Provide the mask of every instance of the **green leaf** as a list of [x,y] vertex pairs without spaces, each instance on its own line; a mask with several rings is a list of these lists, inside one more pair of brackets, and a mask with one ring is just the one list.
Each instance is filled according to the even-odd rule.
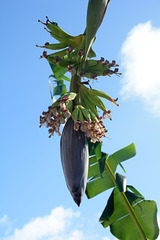
[[122,162],[131,158],[135,156],[136,155],[136,151],[134,143],[131,144],[127,146],[128,147],[123,148],[120,150],[109,156],[112,157],[119,163],[120,162]]
[[[126,190],[126,178],[123,176],[117,173],[115,178],[114,172],[115,173],[117,165],[126,160],[134,156],[136,153],[134,144],[130,144],[130,145],[124,148],[109,156],[101,151],[101,158],[97,159],[100,155],[99,150],[97,157],[96,153],[90,157],[89,165],[88,180],[86,191],[87,198],[91,198],[104,191],[110,188],[115,187],[110,196],[106,206],[99,220],[104,227],[110,226],[110,230],[113,235],[119,239],[126,240],[157,239],[159,232],[157,221],[157,209],[155,201],[146,201],[142,195],[132,186],[127,186],[131,191]],[[95,152],[95,150],[99,143],[90,146],[90,150]],[[104,155],[106,160],[103,159]]]
[[143,199],[144,199],[144,198],[138,195],[134,194],[134,193],[127,190],[125,193],[126,196],[128,200],[131,205],[134,205],[134,203],[138,198],[138,200]]
[[94,146],[95,150],[95,154],[97,158],[98,161],[100,159],[102,155],[101,150],[102,143],[98,142],[96,142]]
[[93,156],[89,158],[89,163],[90,169],[88,173],[88,179],[92,178],[92,180],[96,178],[99,178],[101,176],[102,178],[102,175],[103,171],[105,175],[107,171],[106,172],[105,165],[105,161],[108,155],[103,153],[102,153],[103,155],[101,159],[97,160],[96,156]]
[[[106,169],[104,169],[102,177],[101,176],[100,167],[101,167],[98,162],[94,164],[89,164],[88,177],[88,181],[87,185],[86,192],[88,198],[91,198],[104,191],[115,186],[111,177],[109,173]],[[132,157],[136,154],[135,150],[135,146],[133,143],[128,146],[116,152],[108,157],[107,153],[106,156],[107,160],[106,161],[114,175],[118,164]],[[96,156],[97,160],[98,160],[100,156],[104,156],[104,153],[100,152],[101,146],[98,142],[95,144],[91,144],[89,145],[90,149],[90,152],[92,152],[92,156],[95,152],[94,161]],[[105,160],[100,160],[103,161]]]
[[[113,235],[119,239],[124,240],[141,240],[142,238],[135,223],[131,217],[121,195],[122,193],[119,192],[117,188],[116,187],[113,191],[113,196],[107,204],[107,205],[100,218],[100,221],[104,227],[106,227],[110,225],[110,229]],[[132,204],[132,207],[135,215],[145,236],[149,239],[156,239],[158,236],[159,232],[156,215],[157,217],[157,207],[155,202],[154,201],[150,201],[142,200],[142,198],[128,191],[127,191],[125,195]],[[110,213],[109,214],[109,209],[110,205],[112,208],[110,209],[112,209]]]
[[91,165],[97,163],[97,159],[96,156],[93,156],[89,158],[89,165]]
[[[64,75],[65,71],[66,73],[66,68],[59,66],[58,66],[54,64],[50,63],[50,66],[54,74],[50,75],[49,78],[52,77],[56,79],[55,81],[57,85],[58,86],[54,87],[53,92],[53,96],[58,95],[62,96],[63,95],[67,93],[66,86],[63,82],[62,78],[63,79],[64,79],[68,81],[70,81],[70,79],[65,76]],[[53,85],[52,86],[53,88]]]
[[[136,214],[145,235],[148,239],[155,239],[159,236],[159,231],[156,217],[157,215],[157,210],[156,203],[153,201],[142,201],[141,203],[137,204],[134,208],[134,210]],[[126,239],[133,240],[138,239],[136,240],[141,240],[142,238],[139,233],[130,216],[131,215],[127,215],[119,221],[114,222],[110,227],[112,234],[119,239],[126,240]]]
[[88,52],[88,57],[91,58],[96,57],[96,54],[93,50],[91,46],[89,53]]
[[120,166],[123,170],[125,174],[126,172],[122,164],[120,162],[119,164]]
[[129,188],[132,192],[142,197],[143,198],[145,198],[141,195],[143,194],[140,194],[140,192],[132,186],[131,185],[127,185],[127,190]]
[[136,155],[136,151],[134,143],[131,144],[127,146],[128,147],[123,148],[120,150],[116,152],[108,157],[107,161],[111,168],[113,172],[115,172],[117,165],[124,161],[125,161],[135,156]]
[[66,72],[68,70],[66,68],[59,66],[55,66],[57,67],[54,67],[53,71],[55,76],[57,80],[61,80]]
[[104,172],[105,168],[105,162],[108,155],[109,154],[103,153],[102,152],[102,156],[99,160],[99,168],[101,176],[102,178],[102,173]]
[[52,78],[50,77],[55,78],[55,74],[54,76],[53,74],[48,77],[50,78]]
[[94,143],[93,144],[90,140],[92,139],[88,138],[87,140],[88,142],[89,152],[89,156],[91,156],[95,154]]
[[92,180],[92,179],[87,183],[86,194],[88,198],[91,198],[104,191],[113,187],[114,187],[114,184],[108,173],[103,174],[103,178],[99,175],[100,176],[96,178]]
[[66,86],[63,82],[63,80],[54,80],[54,82],[58,85],[54,87],[52,83],[50,83],[50,93],[51,91],[52,93],[51,88],[53,88],[53,95],[51,94],[52,97],[56,95],[60,95],[61,96],[67,93]]
[[67,81],[70,82],[71,80],[71,79],[67,77],[66,77],[64,74],[62,78]]
[[53,96],[58,95],[60,95],[59,90],[57,85],[53,90]]
[[118,173],[116,173],[116,182],[120,192],[126,192],[126,177]]
[[63,95],[67,93],[66,86],[64,83],[61,87],[61,95]]
[[[107,227],[118,219],[119,219],[127,214],[128,214],[128,210],[124,207],[124,203],[121,198],[119,194],[119,192],[118,188],[114,188],[113,193],[112,201],[113,207],[112,207],[114,210],[112,214],[110,215],[109,215],[107,210],[105,209],[109,209],[108,205],[108,201],[107,204],[99,220],[105,228],[106,227]],[[111,205],[111,202],[110,203]]]
[[[54,69],[57,65],[49,62],[49,64],[53,72]],[[52,75],[50,76],[55,76],[53,75]]]
[[109,221],[109,219],[113,213],[114,209],[114,190],[113,190],[107,202],[107,204],[99,220],[101,223],[102,221],[104,225],[105,221]]
[[[90,169],[88,173],[88,179],[92,178],[93,179],[99,177],[100,177],[99,167],[99,163],[98,163],[96,158],[96,163],[95,164],[91,164],[90,167]],[[95,159],[93,156],[92,160],[94,161]],[[90,163],[90,160],[89,161]]]
[[[97,160],[96,156],[94,156],[90,157],[89,162],[88,180],[86,191],[86,194],[88,198],[91,198],[104,191],[115,186],[109,174],[105,168],[103,168],[104,166],[100,165],[100,162],[105,160],[106,159],[108,155],[103,153],[102,154],[102,161],[101,159],[97,161]],[[102,170],[99,169],[102,168],[104,169],[100,169]]]

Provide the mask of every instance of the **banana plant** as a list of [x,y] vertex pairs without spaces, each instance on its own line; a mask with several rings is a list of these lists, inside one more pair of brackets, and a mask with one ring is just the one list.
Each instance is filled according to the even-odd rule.
[[[56,85],[51,93],[52,98],[57,95],[60,97],[52,102],[47,111],[43,111],[40,117],[40,126],[45,125],[48,129],[49,137],[53,136],[55,132],[61,137],[60,146],[60,152],[63,171],[67,186],[74,200],[79,207],[85,193],[89,199],[108,189],[114,188],[109,198],[106,206],[99,220],[104,228],[110,226],[110,230],[113,235],[119,239],[123,240],[136,239],[157,239],[159,232],[157,221],[157,208],[155,202],[146,200],[134,187],[126,184],[126,178],[118,173],[115,174],[118,163],[123,169],[122,162],[134,156],[135,154],[135,148],[134,144],[118,151],[110,156],[101,149],[103,138],[107,136],[107,130],[104,123],[105,117],[112,121],[111,111],[107,109],[102,99],[106,99],[118,107],[118,98],[113,98],[106,93],[97,89],[92,89],[90,80],[97,81],[98,76],[112,76],[113,74],[120,76],[119,70],[115,60],[109,61],[103,58],[96,60],[96,53],[93,51],[92,46],[96,38],[97,31],[101,24],[110,0],[89,0],[88,5],[86,24],[86,28],[83,33],[76,36],[70,35],[60,28],[56,22],[51,21],[46,16],[46,22],[38,21],[43,24],[45,29],[58,43],[46,43],[42,46],[36,45],[44,50],[40,58],[44,58],[48,61],[53,73],[51,77]],[[68,92],[64,81],[70,81],[70,86]],[[69,72],[71,75],[71,80],[65,75]],[[64,127],[61,135],[60,127],[62,123]],[[55,51],[49,55],[47,49]]]

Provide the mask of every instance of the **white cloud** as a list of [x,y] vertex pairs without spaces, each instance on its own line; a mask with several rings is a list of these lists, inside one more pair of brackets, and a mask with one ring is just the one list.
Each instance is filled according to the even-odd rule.
[[[1,240],[43,240],[78,240],[91,240],[89,239],[95,240],[99,239],[104,240],[110,240],[109,238],[105,237],[101,237],[97,235],[95,236],[90,233],[85,230],[83,232],[81,221],[82,223],[82,219],[80,217],[80,213],[78,212],[75,213],[71,208],[67,209],[65,209],[62,207],[57,207],[51,211],[51,214],[41,217],[36,217],[38,218],[32,220],[26,224],[20,229],[15,229],[13,235],[1,238],[0,239]],[[7,215],[0,219],[0,222],[4,222],[8,218]]]
[[7,215],[5,215],[1,218],[0,219],[0,228],[3,229],[4,229],[5,235],[8,235],[11,231],[15,222],[15,220],[13,221],[11,221]]
[[[59,207],[52,210],[51,214],[40,218],[40,217],[37,218],[24,225],[22,229],[15,229],[14,233],[11,237],[3,238],[3,240],[28,240],[30,239],[35,240],[39,240],[44,239],[51,240],[54,236],[54,239],[60,240],[63,239],[63,235],[65,234],[65,231],[70,224],[71,220],[71,219],[75,218],[79,216],[79,213],[75,213],[71,210],[73,209],[66,209],[65,211],[63,207]],[[61,235],[61,237],[58,236]]]
[[77,230],[74,230],[71,234],[67,240],[78,240],[76,239],[80,240],[83,240],[84,239],[84,235],[81,231]]
[[156,116],[160,118],[160,75],[159,71],[160,65],[160,28],[154,28],[149,20],[147,23],[139,24],[132,29],[129,33],[121,48],[121,54],[122,66],[124,70],[123,73],[121,94],[122,94],[124,98],[133,97],[140,100],[144,103],[146,108]]

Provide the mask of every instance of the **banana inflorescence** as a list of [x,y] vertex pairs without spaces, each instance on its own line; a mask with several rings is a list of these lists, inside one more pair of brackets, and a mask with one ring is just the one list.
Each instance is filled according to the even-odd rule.
[[[62,133],[60,145],[61,157],[62,165],[67,186],[74,200],[79,207],[85,192],[87,180],[89,155],[88,150],[88,140],[93,143],[102,142],[102,137],[106,137],[106,133],[107,131],[103,121],[107,116],[111,121],[112,119],[110,115],[111,111],[106,109],[106,107],[101,99],[104,98],[117,105],[117,99],[113,99],[108,95],[102,91],[86,87],[84,84],[89,82],[90,79],[97,80],[97,76],[111,76],[113,73],[119,77],[118,66],[114,60],[110,62],[102,57],[100,60],[91,59],[97,56],[92,49],[92,45],[95,40],[97,30],[101,23],[110,0],[89,0],[87,16],[87,27],[83,34],[76,36],[72,36],[61,29],[56,22],[51,22],[46,16],[46,23],[40,22],[45,25],[45,30],[54,38],[59,42],[51,44],[47,42],[42,46],[35,46],[45,49],[41,58],[45,58],[50,64],[53,74],[52,76],[57,84],[57,87],[54,88],[53,95],[61,95],[61,97],[50,106],[48,107],[48,111],[42,113],[40,117],[40,126],[45,125],[48,129],[50,138],[56,132],[60,137],[60,125],[65,124]],[[60,89],[60,81],[63,86],[63,80],[70,81],[65,75],[67,71],[71,73],[70,92],[66,93],[66,88],[62,93],[62,86]],[[88,81],[81,82],[81,78],[88,78]],[[55,52],[48,54],[46,50],[52,50]],[[103,112],[100,117],[99,113],[99,109]]]

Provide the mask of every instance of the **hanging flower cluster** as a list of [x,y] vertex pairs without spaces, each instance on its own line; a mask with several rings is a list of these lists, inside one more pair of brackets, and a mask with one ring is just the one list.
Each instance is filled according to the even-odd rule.
[[64,124],[65,122],[66,117],[67,119],[70,118],[71,114],[69,110],[68,110],[66,105],[69,103],[70,99],[70,97],[68,96],[63,96],[63,97],[57,100],[53,105],[48,107],[48,111],[43,111],[42,114],[44,116],[40,116],[40,128],[44,123],[46,127],[49,128],[48,132],[50,133],[49,137],[50,137],[55,134],[53,133],[56,132],[60,137],[61,135],[61,134],[59,130],[60,126],[60,124]]
[[[109,131],[107,129],[106,131],[105,125],[103,123],[102,119],[105,119],[105,117],[109,117],[110,120],[112,120],[110,115],[111,111],[109,110],[110,111],[105,110],[103,113],[103,116],[99,117],[96,117],[92,115],[92,119],[90,118],[87,120],[81,117],[81,121],[80,119],[74,119],[74,130],[77,131],[80,129],[81,131],[85,133],[86,137],[91,139],[91,142],[95,143],[98,139],[99,142],[102,142],[101,138],[104,137],[106,137],[105,133]],[[78,110],[83,112],[84,109],[79,108]],[[87,110],[86,108],[85,110]]]
[[108,131],[103,124],[103,121],[102,120],[98,121],[100,120],[96,121],[90,121],[78,122],[80,121],[74,122],[74,130],[78,131],[79,129],[83,132],[85,132],[86,137],[91,139],[91,142],[95,143],[98,139],[99,142],[102,142],[101,138],[104,137],[106,137],[105,133]]

